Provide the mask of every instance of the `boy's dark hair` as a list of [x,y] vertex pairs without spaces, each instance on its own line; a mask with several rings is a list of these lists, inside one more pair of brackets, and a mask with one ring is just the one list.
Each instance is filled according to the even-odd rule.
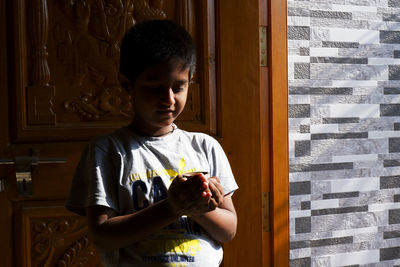
[[137,76],[147,68],[156,64],[172,60],[182,60],[184,68],[190,67],[189,78],[191,78],[195,70],[196,60],[196,53],[193,40],[189,33],[181,26],[172,21],[166,20],[147,20],[135,24],[125,35],[122,41],[120,49],[120,71],[133,85]]

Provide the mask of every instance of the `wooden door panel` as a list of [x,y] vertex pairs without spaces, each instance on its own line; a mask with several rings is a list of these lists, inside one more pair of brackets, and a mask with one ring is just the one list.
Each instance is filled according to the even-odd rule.
[[13,142],[52,140],[84,140],[119,127],[130,122],[133,115],[130,97],[121,86],[123,79],[119,74],[119,45],[124,34],[135,22],[151,18],[169,19],[177,21],[189,31],[195,40],[198,53],[197,71],[189,91],[188,104],[178,122],[182,128],[212,133],[216,134],[216,122],[215,35],[214,1],[175,0],[165,1],[127,0],[121,1],[99,0],[66,1],[34,0],[16,0],[9,4],[9,14],[11,14],[10,37],[12,43],[11,64],[11,99],[14,107]]
[[47,202],[17,202],[14,206],[16,229],[15,227],[16,247],[21,249],[19,256],[16,260],[16,266],[30,266],[34,267],[51,266],[101,266],[99,258],[94,248],[90,243],[86,235],[87,229],[87,225],[86,218],[78,216],[66,210],[61,203]]

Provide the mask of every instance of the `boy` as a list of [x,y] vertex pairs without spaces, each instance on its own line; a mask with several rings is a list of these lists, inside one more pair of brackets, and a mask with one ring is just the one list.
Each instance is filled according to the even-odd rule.
[[[183,110],[186,100],[189,83],[195,68],[195,51],[193,41],[184,28],[170,21],[153,20],[137,23],[125,36],[121,45],[120,71],[129,81],[129,88],[132,98],[135,115],[131,124],[105,136],[97,138],[87,146],[78,165],[66,207],[72,211],[88,217],[88,228],[89,236],[98,251],[105,266],[196,266],[207,267],[218,266],[222,259],[222,249],[219,243],[230,241],[236,233],[237,216],[231,199],[232,194],[237,188],[228,161],[221,147],[213,138],[201,133],[191,133],[178,129],[173,122]],[[210,177],[206,178],[203,173],[208,173]]]

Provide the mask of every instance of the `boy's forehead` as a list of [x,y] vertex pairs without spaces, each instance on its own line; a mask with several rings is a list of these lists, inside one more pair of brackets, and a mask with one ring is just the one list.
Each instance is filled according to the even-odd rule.
[[151,82],[153,81],[155,82],[163,80],[179,80],[188,81],[189,77],[189,67],[184,66],[183,62],[172,62],[168,61],[154,65],[149,67],[142,73],[142,77],[147,81]]

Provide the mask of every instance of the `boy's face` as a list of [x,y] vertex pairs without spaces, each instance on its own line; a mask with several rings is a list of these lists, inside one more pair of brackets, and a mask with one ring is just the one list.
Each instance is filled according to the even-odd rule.
[[183,68],[182,62],[178,61],[169,61],[167,62],[158,64],[148,68],[136,78],[132,91],[133,106],[135,113],[133,124],[139,130],[153,136],[162,134],[171,130],[171,125],[182,111],[185,105],[186,101],[189,83],[189,68]]

